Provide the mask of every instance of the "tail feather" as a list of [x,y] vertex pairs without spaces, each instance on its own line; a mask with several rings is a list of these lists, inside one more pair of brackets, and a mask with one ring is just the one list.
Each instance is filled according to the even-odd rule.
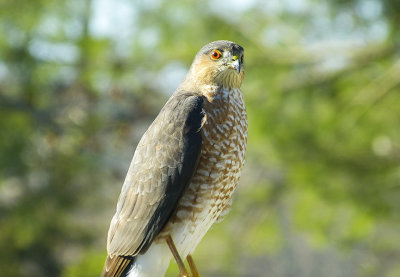
[[119,277],[126,276],[126,275],[131,267],[135,259],[135,257],[129,256],[114,256],[108,255],[102,272],[101,277]]

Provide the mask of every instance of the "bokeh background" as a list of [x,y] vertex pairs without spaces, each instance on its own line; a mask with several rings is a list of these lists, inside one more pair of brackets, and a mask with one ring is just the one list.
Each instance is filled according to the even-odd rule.
[[[245,48],[246,77],[242,86],[248,110],[249,130],[247,161],[231,213],[223,222],[212,227],[194,254],[203,276],[287,277],[400,276],[400,2],[396,0],[267,0],[151,1],[113,0],[0,0],[0,276],[99,276],[104,262],[106,234],[128,166],[138,140],[184,76],[196,52],[206,43],[220,39],[234,40]],[[176,266],[172,263],[167,276],[177,276]]]

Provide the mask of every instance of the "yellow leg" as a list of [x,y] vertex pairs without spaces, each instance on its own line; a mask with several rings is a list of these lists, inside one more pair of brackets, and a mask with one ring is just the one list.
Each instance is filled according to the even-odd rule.
[[180,273],[180,277],[190,277],[190,276],[180,256],[172,239],[169,235],[166,239],[166,241],[177,263]]
[[191,255],[190,254],[187,256],[187,260],[192,274],[192,277],[201,277],[197,269],[193,259]]

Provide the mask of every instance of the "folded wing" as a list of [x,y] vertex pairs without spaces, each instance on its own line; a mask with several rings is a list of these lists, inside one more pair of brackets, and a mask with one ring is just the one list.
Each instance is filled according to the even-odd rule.
[[138,145],[129,169],[118,201],[117,210],[112,220],[108,235],[108,256],[103,273],[110,272],[121,272],[129,264],[126,260],[138,254],[147,250],[154,238],[163,228],[176,208],[178,202],[195,171],[201,152],[202,139],[200,131],[204,117],[202,97],[190,93],[180,92],[171,97],[144,135]]

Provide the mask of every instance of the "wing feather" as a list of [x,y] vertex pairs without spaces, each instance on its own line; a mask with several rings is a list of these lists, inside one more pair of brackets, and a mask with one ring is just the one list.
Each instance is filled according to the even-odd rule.
[[168,102],[143,136],[137,147],[120,194],[116,213],[112,219],[109,231],[107,247],[109,255],[116,256],[135,255],[146,250],[154,238],[162,229],[176,208],[177,203],[193,175],[200,155],[202,140],[200,132],[201,124],[204,114],[202,107],[203,97],[187,93],[176,93]]

